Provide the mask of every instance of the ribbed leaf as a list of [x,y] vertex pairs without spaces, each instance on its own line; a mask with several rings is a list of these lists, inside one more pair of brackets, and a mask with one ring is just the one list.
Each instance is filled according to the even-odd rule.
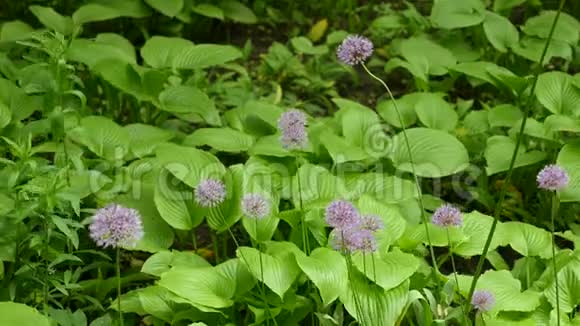
[[70,35],[73,30],[73,23],[70,17],[63,16],[50,7],[45,7],[34,5],[29,7],[30,11],[34,14],[43,25],[50,29],[65,35]]
[[302,255],[296,255],[296,260],[299,266],[302,270],[319,289],[324,305],[328,305],[338,298],[346,289],[348,281],[347,269],[345,261],[341,254],[327,248],[317,248],[312,252],[310,256]]
[[219,4],[224,13],[225,17],[226,17],[235,21],[247,24],[253,24],[257,22],[257,18],[253,11],[238,1],[228,0],[227,1],[223,1]]
[[[511,158],[511,155],[506,155],[506,153],[513,153],[515,146],[515,141],[507,136],[500,136],[498,135],[488,138],[487,142],[487,146],[484,154],[486,159],[487,165],[486,170],[488,175],[494,174],[508,170]],[[546,155],[545,153],[535,150],[527,152],[523,146],[520,146],[518,155],[514,167],[516,168],[537,163],[545,159]]]
[[137,123],[135,124],[131,124],[124,126],[129,135],[130,141],[130,149],[133,154],[138,157],[142,157],[154,154],[156,146],[173,138],[174,136],[173,132],[152,126],[153,125],[141,124]]
[[187,203],[193,203],[193,193],[191,190],[187,191],[179,189],[174,189],[169,186],[162,186],[158,185],[155,190],[154,201],[160,216],[171,226],[176,229],[185,230],[190,230],[201,223],[203,220],[203,215],[191,214]]
[[304,164],[299,168],[298,173],[300,180],[300,187],[298,187],[298,176],[294,176],[292,182],[293,186],[292,187],[293,192],[292,197],[296,207],[299,207],[299,188],[301,193],[302,203],[307,207],[310,205],[314,206],[327,203],[329,201],[338,198],[345,198],[346,194],[348,193],[344,185],[344,181],[340,178],[331,174],[331,173],[322,167],[310,164]]
[[526,223],[518,222],[507,222],[503,224],[504,230],[510,235],[510,239],[509,243],[512,248],[523,256],[538,256],[544,259],[548,259],[552,257],[552,240],[551,233],[545,230]]
[[86,23],[114,19],[120,17],[126,17],[141,18],[150,15],[151,12],[148,7],[144,5],[141,1],[130,0],[126,0],[119,4],[108,3],[105,1],[100,1],[103,3],[91,3],[81,6],[73,13],[72,17],[75,24],[80,25]]
[[[474,211],[472,212],[463,214],[464,218],[464,224],[462,228],[462,232],[466,237],[466,239],[454,245],[453,252],[459,255],[468,257],[481,255],[484,246],[487,239],[484,235],[488,234],[493,221],[493,217]],[[504,223],[499,222],[496,227],[494,235],[489,250],[491,251],[495,250],[498,246],[506,246],[508,242],[515,238],[504,225]]]
[[459,2],[455,0],[436,0],[433,6],[430,19],[437,27],[449,29],[461,28],[480,24],[485,19],[485,6],[481,0],[467,0]]
[[487,11],[483,25],[486,37],[491,44],[500,52],[507,52],[509,48],[518,43],[519,39],[519,34],[516,28],[507,18],[489,11]]
[[180,53],[193,46],[193,42],[182,38],[158,36],[153,36],[148,40],[141,49],[141,54],[146,64],[154,68],[165,68],[172,67],[176,56]]
[[128,152],[130,140],[128,132],[110,119],[100,116],[89,116],[82,119],[78,127],[69,131],[69,137],[84,145],[91,151],[104,159],[113,160],[123,158]]
[[458,120],[458,116],[452,105],[445,101],[440,95],[432,93],[423,93],[419,98],[415,105],[416,114],[421,122],[423,124],[427,127],[446,131],[450,131],[454,129]]
[[538,82],[535,94],[539,102],[547,109],[554,114],[573,115],[580,118],[580,89],[574,85],[571,76],[562,72],[554,71],[541,74],[538,79]]
[[[558,272],[560,309],[567,314],[571,312],[580,304],[580,263],[577,257]],[[556,306],[556,294],[555,281],[552,280],[551,284],[544,292],[544,294],[554,309]]]
[[20,303],[10,302],[0,302],[0,325],[10,325],[33,326],[50,326],[52,322],[48,318],[36,310],[26,305]]
[[384,254],[374,253],[365,255],[358,253],[353,255],[352,260],[357,269],[369,279],[386,290],[392,289],[398,286],[407,280],[416,272],[419,267],[419,260],[414,256],[410,254],[404,253],[397,249]]
[[361,214],[368,214],[378,216],[383,222],[384,226],[384,230],[379,230],[374,234],[379,244],[379,251],[384,249],[386,250],[402,236],[405,230],[407,224],[396,206],[386,204],[381,201],[378,201],[367,195],[363,195],[358,201],[357,206]]
[[197,146],[208,146],[219,151],[236,153],[248,151],[252,146],[254,142],[254,138],[251,136],[242,132],[229,128],[201,128],[196,130],[182,141],[184,145]]
[[184,5],[184,0],[145,0],[145,2],[158,11],[167,16],[172,17],[176,16],[180,12]]
[[567,187],[560,192],[561,201],[565,202],[569,202],[573,201],[580,202],[580,143],[576,142],[565,145],[560,151],[558,155],[557,162],[560,165],[566,170],[569,176],[569,183]]
[[194,69],[205,68],[226,63],[239,58],[242,56],[242,52],[233,46],[212,44],[200,44],[188,48],[178,54],[173,61],[173,68],[182,69]]
[[212,266],[201,257],[191,252],[169,251],[160,251],[151,256],[146,260],[141,269],[141,272],[156,276],[161,276],[161,274],[168,271],[173,267],[184,267],[188,268],[207,267]]
[[172,86],[162,91],[159,95],[160,109],[173,113],[190,114],[195,114],[199,116],[210,125],[221,125],[219,113],[215,107],[214,103],[207,95],[207,94],[197,88],[189,86]]

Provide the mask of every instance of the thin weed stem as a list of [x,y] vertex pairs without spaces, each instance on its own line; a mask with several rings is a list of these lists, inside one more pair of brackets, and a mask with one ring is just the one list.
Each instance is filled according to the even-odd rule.
[[[450,234],[449,227],[445,227],[448,241],[449,253],[449,255],[453,271],[455,284],[454,289],[457,293],[458,297],[461,298],[461,295],[459,289],[458,275],[454,258],[453,253],[453,247]],[[468,319],[469,318],[462,303],[460,303],[460,304],[462,311],[464,320],[462,324],[466,324],[465,323]]]
[[117,307],[119,316],[119,320],[120,326],[124,326],[123,315],[121,308],[121,282],[120,261],[120,249],[118,246],[116,249],[116,268],[117,290]]
[[555,191],[552,197],[551,218],[551,229],[552,235],[551,233],[552,247],[552,261],[554,272],[555,289],[556,297],[556,305],[557,325],[560,326],[560,308],[559,285],[558,274],[557,270],[556,257],[555,229],[555,218],[558,214],[559,206],[559,200],[558,193]]

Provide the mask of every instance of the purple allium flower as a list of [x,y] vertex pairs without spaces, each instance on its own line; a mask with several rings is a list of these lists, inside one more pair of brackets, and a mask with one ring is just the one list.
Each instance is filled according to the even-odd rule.
[[343,200],[335,200],[329,204],[326,208],[325,213],[325,218],[328,225],[335,228],[340,229],[352,229],[357,227],[360,225],[361,219],[359,214],[356,208],[350,202]]
[[284,148],[291,149],[295,149],[304,148],[308,142],[308,136],[306,128],[307,118],[305,114],[299,110],[293,109],[283,113],[278,122],[278,128],[282,134],[280,140]]
[[367,253],[376,251],[377,247],[376,241],[371,231],[365,229],[354,228],[350,229],[334,229],[332,232],[332,245],[335,250],[345,252],[351,252],[361,251]]
[[225,185],[221,181],[213,179],[208,179],[200,182],[197,186],[195,190],[195,200],[199,206],[204,207],[213,207],[217,206],[223,202],[225,198],[226,194]]
[[485,290],[478,290],[473,293],[472,302],[471,302],[475,309],[479,310],[481,312],[485,312],[491,310],[495,304],[495,298],[493,294],[489,291]]
[[460,227],[463,223],[463,219],[461,211],[457,208],[449,204],[444,204],[438,208],[435,212],[432,217],[432,223],[438,226],[443,227],[449,227],[453,226]]
[[271,208],[270,201],[263,196],[259,194],[251,193],[252,194],[247,194],[243,197],[242,202],[242,209],[244,213],[247,217],[261,219],[267,216],[270,212]]
[[339,60],[346,64],[354,66],[363,63],[372,55],[373,51],[373,43],[367,38],[357,35],[350,35],[343,40],[342,44],[338,47],[337,52],[337,56]]
[[368,230],[372,232],[376,232],[376,231],[384,229],[384,224],[380,217],[379,217],[375,215],[366,215],[362,217],[361,224],[360,228]]
[[567,186],[569,181],[569,177],[566,171],[561,167],[557,165],[547,165],[538,173],[537,178],[538,187],[542,189],[547,190],[554,191],[561,190]]
[[117,204],[112,204],[100,209],[93,216],[91,225],[89,226],[90,236],[98,245],[105,248],[110,247],[134,247],[138,241],[142,238],[144,233],[140,215],[137,210],[124,207]]

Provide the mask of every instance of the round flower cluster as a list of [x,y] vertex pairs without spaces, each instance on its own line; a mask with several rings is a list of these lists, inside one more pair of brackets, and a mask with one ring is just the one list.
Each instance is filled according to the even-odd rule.
[[308,140],[308,136],[306,128],[307,118],[305,114],[299,110],[293,109],[283,113],[278,122],[278,128],[282,134],[280,141],[283,147],[287,149],[300,149],[306,147]]
[[199,206],[207,208],[208,207],[215,207],[222,203],[225,199],[226,195],[226,190],[225,185],[221,181],[214,179],[207,179],[200,182],[197,186],[194,194],[195,200]]
[[364,63],[373,53],[373,43],[368,39],[364,37],[357,35],[351,35],[346,37],[338,48],[337,51],[337,55],[338,59],[344,63],[352,66]]
[[485,290],[478,290],[473,293],[472,301],[471,302],[475,309],[476,309],[480,312],[485,312],[491,310],[495,304],[495,298],[493,294],[489,291]]
[[553,191],[562,190],[568,185],[569,181],[569,177],[566,171],[561,167],[557,165],[547,165],[538,173],[537,178],[538,187],[545,190]]
[[270,201],[260,194],[251,193],[245,195],[242,199],[242,210],[244,214],[248,217],[252,218],[261,219],[265,217],[269,214],[271,210],[271,206]]
[[90,236],[98,245],[105,248],[110,247],[114,248],[123,247],[134,247],[138,241],[142,238],[144,234],[141,217],[137,210],[124,207],[117,204],[112,204],[100,209],[93,216],[91,225],[89,226]]
[[377,250],[377,244],[373,233],[384,228],[383,223],[379,217],[372,215],[362,216],[351,202],[343,200],[335,200],[326,207],[325,214],[325,218],[328,225],[334,228],[331,233],[332,239],[331,245],[337,250],[345,252],[354,252],[359,251],[369,253]]
[[444,204],[436,210],[432,217],[432,223],[438,226],[443,227],[460,227],[463,223],[463,219],[461,211],[457,208],[449,204]]

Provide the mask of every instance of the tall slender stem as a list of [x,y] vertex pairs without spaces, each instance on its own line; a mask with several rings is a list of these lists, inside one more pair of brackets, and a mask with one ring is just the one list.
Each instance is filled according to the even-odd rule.
[[373,282],[377,283],[376,282],[376,271],[375,258],[375,254],[374,252],[371,256],[371,259],[373,271]]
[[559,7],[553,22],[545,45],[540,58],[540,68],[535,72],[528,100],[523,108],[523,117],[517,136],[516,144],[512,155],[506,177],[500,191],[499,199],[494,210],[494,218],[486,241],[475,271],[467,298],[466,303],[468,306],[471,301],[478,279],[482,272],[483,266],[488,252],[501,214],[503,209],[503,204],[511,179],[513,172],[513,170],[522,140],[527,120],[532,104],[534,97],[534,92],[536,88],[540,72],[552,38],[556,25],[561,13],[566,0],[560,0]]
[[558,214],[559,206],[559,200],[558,193],[554,192],[552,199],[551,216],[552,248],[552,262],[554,271],[554,275],[556,298],[556,307],[557,321],[557,325],[560,326],[560,305],[559,288],[559,284],[557,268],[556,259],[555,229],[555,218]]
[[353,298],[355,302],[355,309],[357,313],[357,317],[360,319],[359,322],[362,326],[363,324],[362,320],[363,316],[363,311],[356,291],[355,286],[353,279],[353,269],[354,265],[353,265],[350,252],[346,252],[347,267],[348,279],[352,289],[353,297]]
[[403,136],[409,156],[410,165],[418,195],[422,222],[424,225],[430,253],[433,267],[436,273],[435,277],[436,281],[436,284],[439,284],[438,279],[439,271],[436,260],[428,226],[428,222],[425,213],[425,208],[422,196],[422,192],[418,177],[416,172],[414,160],[404,122],[396,101],[388,85],[381,79],[375,75],[368,69],[363,62],[362,66],[367,73],[381,84],[386,90],[392,102],[396,112],[399,122],[401,125]]
[[[305,218],[303,206],[302,189],[301,183],[300,172],[299,167],[298,167],[296,175],[298,188],[299,205],[301,220],[301,227],[303,246],[304,252],[308,255],[310,255],[310,248]],[[298,156],[296,156],[296,161],[299,162]]]
[[47,217],[43,216],[44,220],[45,243],[44,244],[44,262],[45,264],[43,288],[43,305],[44,313],[47,317],[49,314],[49,309],[48,300],[49,292],[48,288],[49,268],[49,258],[48,260],[49,254],[48,255],[50,238],[49,229],[49,225]]
[[[449,227],[445,227],[448,241],[449,253],[449,255],[451,263],[454,276],[455,283],[455,287],[454,288],[458,295],[458,297],[461,297],[459,289],[458,275],[454,258],[453,253],[453,247],[450,234]],[[466,313],[464,305],[461,302],[460,305],[462,310],[464,321],[463,325],[468,319],[467,313]]]
[[123,315],[121,308],[121,282],[120,261],[120,249],[121,248],[117,247],[116,252],[116,267],[117,289],[117,305],[119,316],[119,320],[120,326],[124,326]]
[[[260,276],[262,283],[264,282],[264,277],[263,262],[262,251],[261,242],[259,238],[258,225],[258,220],[259,219],[255,218],[255,225],[256,239],[258,250],[259,259],[260,271]],[[265,306],[268,306],[267,297],[266,299],[264,288],[263,290],[263,283],[262,285],[262,297]],[[269,322],[268,318],[266,322],[269,326]],[[267,314],[270,315],[269,311]],[[269,310],[269,309],[267,308],[265,309]]]

